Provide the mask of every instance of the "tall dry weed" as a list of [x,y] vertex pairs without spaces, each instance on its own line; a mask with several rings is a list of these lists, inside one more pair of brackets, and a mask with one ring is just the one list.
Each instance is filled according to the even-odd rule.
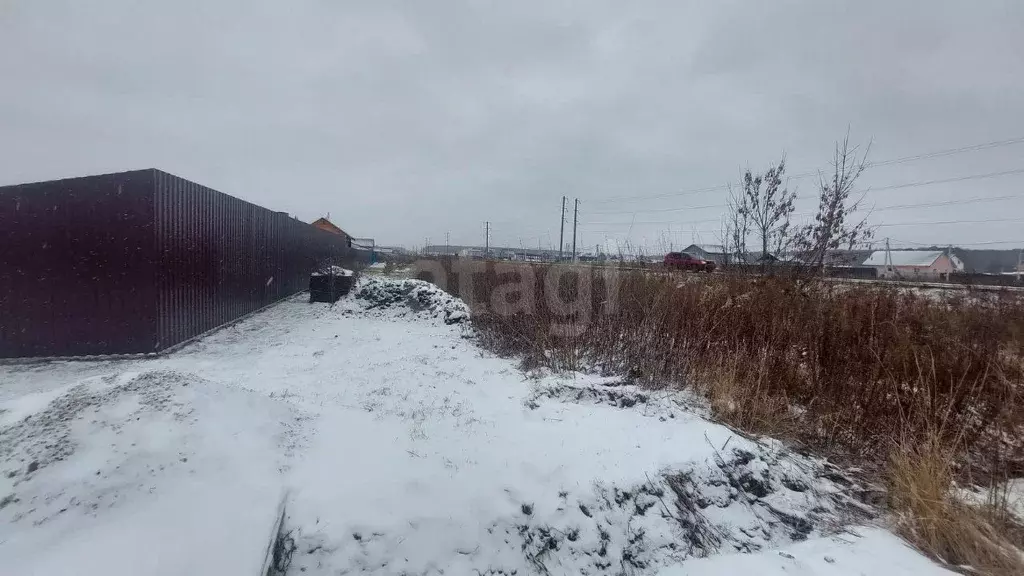
[[960,568],[965,572],[999,576],[1018,576],[1024,573],[1024,554],[1019,547],[1019,527],[1015,520],[1005,515],[1006,506],[977,506],[967,503],[953,494],[955,455],[940,437],[923,443],[910,445],[899,444],[892,452],[889,469],[889,493],[892,506],[897,516],[897,526],[903,536],[921,550],[938,560]]

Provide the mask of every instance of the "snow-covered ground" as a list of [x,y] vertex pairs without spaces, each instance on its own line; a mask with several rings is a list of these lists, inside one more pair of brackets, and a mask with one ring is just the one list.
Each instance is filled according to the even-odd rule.
[[955,493],[962,501],[977,506],[984,506],[1005,503],[1006,510],[1024,522],[1024,479],[1009,479],[993,488],[974,487],[958,489]]
[[464,305],[423,282],[375,278],[363,281],[357,293],[332,306],[293,298],[165,357],[159,359],[0,366],[0,573],[21,575],[258,574],[283,497],[288,502],[284,530],[294,547],[289,574],[822,574],[947,574],[875,524],[873,511],[861,502],[872,494],[823,462],[789,453],[777,442],[750,440],[706,419],[700,403],[683,395],[651,394],[615,379],[579,375],[523,374],[514,361],[494,357],[475,346]]

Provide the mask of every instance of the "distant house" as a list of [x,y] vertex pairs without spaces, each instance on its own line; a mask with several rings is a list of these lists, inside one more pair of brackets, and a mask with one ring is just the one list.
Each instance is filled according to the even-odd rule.
[[997,274],[1012,272],[1016,273],[1020,257],[1020,249],[1004,249],[1000,250],[990,249],[969,249],[955,248],[954,253],[963,262],[965,271],[970,273]]
[[865,261],[869,259],[874,252],[862,250],[834,250],[826,253],[824,257],[824,265],[830,267],[844,268],[857,267],[864,265]]
[[717,264],[722,265],[726,263],[728,256],[724,247],[720,245],[708,244],[700,245],[696,244],[692,244],[680,251],[702,259],[715,262]]
[[422,254],[426,256],[456,256],[461,255],[461,252],[472,247],[456,245],[430,245],[425,247]]
[[943,251],[913,250],[897,250],[887,251],[883,250],[873,252],[863,265],[876,268],[878,277],[895,278],[928,279],[940,278],[963,269],[962,265]]
[[325,217],[321,217],[310,224],[313,226],[325,231],[335,234],[343,236],[350,240],[352,237],[330,221]]
[[[486,257],[490,259],[537,261],[548,261],[555,260],[557,256],[557,251],[523,248],[492,246],[488,247],[459,245],[426,245],[421,254],[427,256],[456,256],[461,258],[482,259]],[[569,258],[568,253],[564,257]]]

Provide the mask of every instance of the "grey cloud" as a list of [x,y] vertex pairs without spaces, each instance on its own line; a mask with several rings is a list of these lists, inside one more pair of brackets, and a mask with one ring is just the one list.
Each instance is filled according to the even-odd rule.
[[[669,199],[603,204],[597,200],[713,186],[735,178],[743,167],[761,168],[786,151],[794,172],[825,166],[832,142],[850,126],[856,140],[874,139],[874,157],[887,158],[1024,135],[1024,79],[1018,68],[1024,49],[1024,9],[1019,2],[642,2],[329,2],[309,0],[281,3],[183,1],[161,5],[123,0],[95,3],[15,0],[0,7],[0,180],[11,182],[155,166],[310,221],[328,211],[341,227],[384,243],[418,244],[451,232],[453,243],[480,242],[484,220],[494,221],[494,243],[535,245],[556,236],[560,195],[581,197],[582,243],[589,246],[624,233],[631,218],[630,210],[708,205],[722,201],[721,190]],[[1023,167],[1024,145],[878,169],[865,176],[866,187]],[[871,195],[876,205],[1015,193],[1024,179],[1009,177]],[[890,229],[894,237],[919,242],[976,242],[1020,238],[1020,224]],[[1018,201],[876,214],[878,223],[1003,216],[1022,207]],[[721,210],[696,209],[638,215],[636,220],[681,221],[715,218]],[[675,242],[706,235],[707,226],[674,225]],[[666,223],[634,226],[633,240],[662,236]],[[812,181],[798,181],[801,191],[812,192]]]

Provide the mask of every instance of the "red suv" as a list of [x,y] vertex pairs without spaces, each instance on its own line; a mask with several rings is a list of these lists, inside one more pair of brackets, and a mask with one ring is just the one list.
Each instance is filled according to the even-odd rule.
[[664,256],[664,265],[669,268],[711,273],[715,268],[715,262],[702,259],[684,252],[670,252]]

